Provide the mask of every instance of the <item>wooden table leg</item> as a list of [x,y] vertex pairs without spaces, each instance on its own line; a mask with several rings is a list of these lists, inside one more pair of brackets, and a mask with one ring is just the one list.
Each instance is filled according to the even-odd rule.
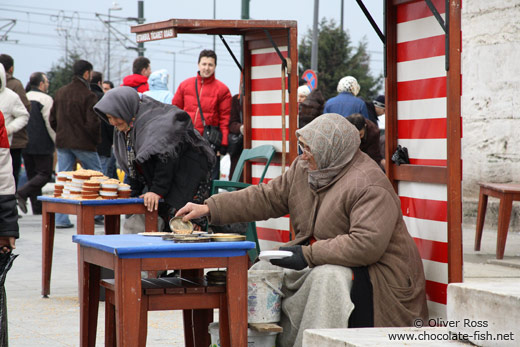
[[496,252],[496,259],[503,259],[509,226],[512,207],[512,194],[504,194],[500,200],[498,219],[497,245]]
[[115,292],[116,314],[116,325],[117,347],[137,347],[139,342],[140,304],[142,292],[141,287],[141,266],[140,259],[124,259],[118,258],[116,262],[115,273]]
[[77,233],[81,235],[81,234],[94,235],[95,222],[94,219],[95,216],[93,206],[88,206],[84,205],[82,206],[78,206],[77,215]]
[[157,217],[158,219],[158,215],[157,211],[150,212],[146,209],[145,216],[145,231],[148,232],[154,232],[158,231],[157,228],[158,222]]
[[220,342],[220,347],[231,347],[229,339],[229,318],[227,306],[227,302],[226,295],[221,295],[220,301],[219,314],[219,320]]
[[79,257],[80,261],[79,266],[79,275],[82,280],[81,281],[79,289],[80,307],[80,347],[95,347],[98,315],[99,299],[99,292],[100,270],[99,266],[88,263],[84,261],[84,249],[80,245],[79,250]]
[[477,222],[475,239],[474,250],[479,251],[481,247],[481,241],[484,224],[486,211],[487,207],[488,195],[484,193],[482,188],[480,188],[479,201],[478,205]]
[[227,303],[229,319],[229,334],[230,346],[237,347],[247,347],[248,343],[247,338],[247,330],[248,326],[247,319],[247,270],[248,258],[246,254],[245,256],[235,257],[230,257],[228,261],[227,280],[226,286],[227,288]]
[[115,326],[115,319],[114,292],[106,290],[105,295],[105,347],[116,347]]
[[[90,206],[81,206],[76,206],[77,224],[77,233],[81,235],[82,234],[94,235],[94,209]],[[78,288],[81,288],[82,278],[80,273],[78,273]],[[80,264],[80,254],[79,250],[80,246],[78,244],[78,264]]]
[[104,226],[106,235],[115,234],[119,234],[120,232],[120,215],[105,215],[105,224]]
[[197,309],[195,310],[183,310],[184,334],[186,347],[210,346],[211,340],[208,330],[208,326],[213,321],[213,309]]
[[50,287],[53,251],[53,247],[55,231],[55,213],[47,211],[47,203],[43,201],[42,208],[42,291],[41,293],[43,297],[48,297],[50,294]]

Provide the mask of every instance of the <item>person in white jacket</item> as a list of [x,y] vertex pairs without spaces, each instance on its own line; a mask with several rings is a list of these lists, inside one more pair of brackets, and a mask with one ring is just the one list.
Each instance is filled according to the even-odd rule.
[[27,207],[26,200],[30,198],[33,214],[42,214],[42,209],[41,202],[37,200],[37,196],[42,195],[42,187],[51,180],[53,165],[53,156],[55,149],[55,132],[52,128],[49,121],[50,114],[53,103],[52,97],[47,94],[49,85],[48,77],[43,72],[34,72],[31,76],[26,89],[27,97],[31,103],[31,108],[29,121],[27,125],[28,142],[22,153],[28,180],[25,184],[18,189],[16,195],[18,205],[23,213],[27,213]]
[[3,114],[5,119],[5,125],[9,142],[10,144],[12,140],[13,134],[25,127],[29,119],[29,114],[19,96],[13,91],[7,88],[6,87],[6,75],[5,70],[2,64],[0,64],[0,110]]
[[[7,134],[4,122],[4,117],[0,110],[0,252],[8,252],[15,249],[15,240],[19,237],[18,212],[16,207],[15,190],[15,182],[12,169],[11,157],[9,149],[9,144],[7,138]],[[0,94],[0,99],[2,98]]]

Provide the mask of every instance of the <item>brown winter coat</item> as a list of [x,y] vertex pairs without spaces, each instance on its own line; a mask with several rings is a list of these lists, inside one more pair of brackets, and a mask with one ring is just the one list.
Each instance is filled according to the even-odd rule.
[[425,291],[425,281],[422,262],[415,244],[408,232],[401,213],[400,202],[389,181],[374,161],[358,150],[353,159],[332,182],[316,191],[310,189],[307,179],[307,170],[297,158],[287,172],[266,184],[250,187],[239,192],[214,195],[206,201],[210,209],[212,224],[223,224],[241,221],[262,220],[283,216],[289,213],[297,237],[289,245],[299,244],[306,245],[312,235],[317,241],[311,246],[303,246],[304,255],[310,267],[326,264],[332,264],[350,267],[368,266],[371,282],[373,286],[374,326],[412,326],[415,318],[428,319]]
[[84,81],[77,77],[74,77],[71,83],[59,89],[56,93],[53,106],[51,110],[50,121],[51,126],[56,132],[56,148],[84,150],[87,151],[96,151],[97,144],[100,142],[100,121],[93,109],[98,100],[96,95],[92,92]]

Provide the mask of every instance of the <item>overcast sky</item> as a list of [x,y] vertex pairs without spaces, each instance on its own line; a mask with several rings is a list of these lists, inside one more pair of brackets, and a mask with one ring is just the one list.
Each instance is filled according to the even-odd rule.
[[[70,47],[73,42],[82,42],[93,55],[91,59],[95,69],[106,73],[107,31],[102,22],[107,20],[108,9],[113,7],[113,1],[105,0],[60,1],[56,0],[39,1],[29,0],[0,0],[0,53],[10,54],[15,60],[15,76],[25,85],[31,73],[35,71],[48,72],[65,54],[66,43]],[[169,89],[197,72],[196,62],[200,50],[213,47],[213,37],[205,35],[181,35],[177,38],[145,43],[145,56],[151,60],[152,70],[167,69],[170,75]],[[216,2],[216,19],[239,19],[241,14],[241,0],[144,0],[145,23],[166,20],[173,18],[213,19],[213,3]],[[137,0],[120,0],[115,3],[122,9],[110,11],[114,28],[122,34],[111,34],[111,79],[116,83],[120,83],[120,78],[131,73],[131,64],[137,55],[136,51],[123,48],[135,45],[135,35],[130,33],[130,26],[136,23],[115,18],[137,17]],[[250,19],[287,20],[297,20],[299,41],[312,27],[314,0],[250,0]],[[356,46],[361,39],[366,39],[371,57],[371,69],[374,76],[383,72],[383,45],[354,0],[344,0],[344,26]],[[238,69],[217,36],[216,47],[218,58],[216,76],[229,86],[232,93],[238,92],[239,76]],[[320,0],[319,17],[336,20],[339,25],[341,14],[341,0]],[[383,19],[383,2],[378,0],[363,0],[382,31]],[[240,56],[239,38],[230,35],[227,39],[236,56]],[[10,20],[17,20],[13,27]],[[9,28],[6,41],[4,36]]]

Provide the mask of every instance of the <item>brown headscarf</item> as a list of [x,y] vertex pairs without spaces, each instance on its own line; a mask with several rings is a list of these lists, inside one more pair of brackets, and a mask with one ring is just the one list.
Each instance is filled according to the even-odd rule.
[[316,190],[330,183],[336,176],[352,159],[359,148],[360,142],[359,132],[352,124],[341,115],[334,113],[328,113],[318,117],[301,129],[296,131],[296,135],[299,140],[300,136],[309,147],[318,167],[317,170],[309,171],[309,183],[312,189]]

